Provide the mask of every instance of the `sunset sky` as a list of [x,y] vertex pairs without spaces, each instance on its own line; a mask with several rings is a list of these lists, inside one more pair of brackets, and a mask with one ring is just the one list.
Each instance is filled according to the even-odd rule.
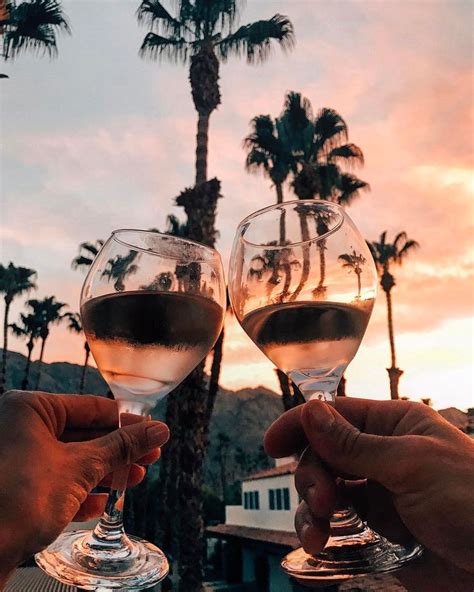
[[[474,225],[472,31],[473,3],[455,0],[275,1],[249,0],[241,18],[243,23],[279,13],[288,15],[294,23],[297,42],[293,52],[286,55],[276,48],[267,64],[252,67],[235,57],[221,67],[222,106],[211,116],[209,174],[221,180],[224,197],[218,207],[219,248],[227,265],[234,229],[243,216],[276,200],[270,180],[245,173],[242,140],[249,131],[249,120],[257,114],[279,115],[286,90],[300,91],[311,100],[315,110],[324,106],[336,109],[348,123],[351,141],[362,147],[367,165],[357,173],[373,188],[348,211],[366,238],[374,241],[386,229],[390,238],[402,229],[422,246],[396,273],[397,285],[393,291],[398,366],[404,370],[399,392],[415,400],[431,396],[435,407],[474,407],[472,379],[474,276],[473,250]],[[185,215],[172,203],[182,188],[193,185],[196,118],[185,66],[140,60],[137,50],[147,30],[138,27],[134,13],[139,2],[126,0],[72,0],[62,2],[74,34],[60,38],[58,59],[51,61],[25,55],[0,67],[11,79],[1,81],[2,139],[1,182],[1,262],[31,267],[38,271],[37,298],[53,294],[76,311],[83,275],[69,266],[80,242],[108,236],[113,228],[164,228],[167,214]],[[386,368],[389,364],[385,298],[381,292],[362,347],[347,372],[349,395],[388,399],[389,389]],[[222,382],[228,388],[263,385],[277,388],[272,365],[251,343],[233,319],[228,320]],[[81,339],[56,326],[47,344],[45,360],[82,362],[83,350]],[[18,300],[11,309],[11,321],[16,320],[25,300]],[[25,344],[11,338],[12,349],[26,353]],[[285,198],[293,197],[288,186]]]

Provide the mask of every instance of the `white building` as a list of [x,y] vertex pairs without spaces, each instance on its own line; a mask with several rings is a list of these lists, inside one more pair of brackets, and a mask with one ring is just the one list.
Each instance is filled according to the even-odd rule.
[[242,583],[247,589],[262,592],[294,592],[304,589],[291,581],[281,568],[280,563],[284,555],[300,545],[294,529],[294,516],[300,499],[294,485],[294,474],[297,464],[294,460],[289,458],[278,461],[275,467],[249,476],[242,481],[242,506],[226,506],[226,523],[206,528],[208,537],[222,539],[224,543],[223,559],[224,574],[230,583]]

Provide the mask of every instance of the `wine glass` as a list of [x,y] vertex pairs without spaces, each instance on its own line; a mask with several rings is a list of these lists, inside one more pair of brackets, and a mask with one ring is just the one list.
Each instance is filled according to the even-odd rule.
[[[179,384],[214,346],[222,327],[226,301],[224,278],[220,256],[215,250],[192,241],[154,232],[138,230],[118,230],[113,232],[96,257],[85,280],[81,295],[81,315],[86,338],[98,367],[118,403],[119,417],[124,413],[148,415],[154,405]],[[126,468],[115,473],[104,514],[93,531],[65,532],[44,551],[35,556],[39,566],[50,575],[61,581],[87,590],[110,589],[144,590],[160,581],[168,572],[168,562],[162,551],[148,542],[125,534],[122,519],[124,493],[128,472]]]
[[[377,276],[375,265],[365,241],[345,211],[339,206],[330,202],[311,200],[297,200],[265,208],[245,218],[238,227],[232,249],[229,280],[230,299],[237,318],[245,331],[262,352],[299,387],[306,401],[318,399],[334,405],[338,385],[346,368],[356,354],[368,324],[376,296]],[[331,520],[331,534],[325,549],[314,557],[299,549],[286,556],[282,563],[284,571],[300,580],[342,580],[360,574],[393,570],[422,553],[418,545],[400,546],[391,543],[368,527],[351,508],[340,504]]]

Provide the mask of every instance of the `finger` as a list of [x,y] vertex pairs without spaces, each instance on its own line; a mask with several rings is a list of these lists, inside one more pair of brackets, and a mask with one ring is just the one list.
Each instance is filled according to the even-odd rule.
[[[82,429],[66,428],[59,439],[63,442],[78,442],[90,440],[107,435],[113,429],[117,429],[117,424],[112,427],[104,429]],[[125,413],[120,415],[121,426],[130,425],[146,419],[142,416],[133,414]]]
[[300,459],[295,475],[295,486],[300,496],[304,499],[310,510],[315,517],[329,519],[335,510],[337,498],[335,480],[310,448],[307,448]]
[[300,503],[295,515],[295,528],[299,539],[305,551],[310,554],[315,554],[321,551],[326,544],[330,533],[330,527],[329,520],[315,517],[311,512],[307,504],[304,501]]
[[114,426],[114,427],[102,429],[65,429],[61,435],[59,439],[63,442],[81,442],[95,439],[106,435],[115,428],[118,426]]
[[113,400],[108,399],[104,397],[80,395],[50,395],[41,393],[40,396],[46,403],[54,407],[56,418],[58,419],[57,428],[57,437],[67,428],[70,429],[95,429],[114,428],[118,426],[118,416],[117,403]]
[[367,522],[375,531],[381,534],[386,538],[395,543],[404,544],[413,541],[413,537],[402,521],[393,503],[393,496],[388,490],[378,483],[371,481],[367,481]]
[[128,425],[133,425],[134,423],[138,423],[146,420],[146,418],[140,415],[139,415],[126,412],[120,414],[120,421],[121,427],[124,427]]
[[[134,464],[130,466],[129,470],[126,484],[126,488],[130,488],[134,487],[140,483],[145,478],[146,474],[146,469],[140,466]],[[100,481],[99,485],[105,487],[112,487],[113,474],[108,474]]]
[[106,494],[89,494],[81,505],[73,520],[78,522],[87,521],[102,515],[104,511],[108,495]]
[[277,420],[275,420],[271,425],[264,435],[264,447],[266,452],[271,456],[275,458],[280,458],[300,453],[306,448],[308,442],[301,423],[301,413],[303,406],[301,405],[283,413]]
[[151,452],[157,447],[164,445],[169,437],[169,431],[166,425],[157,421],[146,421],[137,423],[115,430],[109,434],[93,441],[68,445],[74,447],[71,452],[77,456],[86,482],[93,487],[107,475],[127,465],[134,463],[139,459]]
[[[422,413],[424,409],[413,403],[406,401],[380,401],[342,397],[337,397],[335,403],[336,409],[344,418],[361,431],[379,435],[394,435],[407,414]],[[270,426],[264,437],[264,447],[268,454],[276,459],[300,452],[307,446],[307,439],[301,423],[301,413],[306,404],[292,409],[283,414]]]
[[136,461],[138,465],[139,464],[144,465],[149,465],[153,464],[158,460],[160,459],[161,455],[161,448],[157,448],[145,455]]
[[358,429],[350,423],[332,407],[321,401],[313,400],[304,405],[301,414],[301,420],[304,431],[311,447],[315,453],[333,469],[341,473],[354,474],[360,477],[366,477],[374,479],[387,486],[400,480],[399,469],[405,457],[406,442],[405,438],[392,438],[361,433]]

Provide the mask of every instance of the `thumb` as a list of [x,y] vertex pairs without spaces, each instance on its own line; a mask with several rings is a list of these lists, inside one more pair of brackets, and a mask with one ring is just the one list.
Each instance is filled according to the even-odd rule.
[[338,413],[335,408],[321,401],[315,400],[304,405],[301,414],[302,425],[310,446],[330,467],[344,474],[354,475],[375,480],[384,485],[390,487],[394,470],[400,457],[399,442],[395,443],[394,438],[363,433]]
[[91,485],[94,486],[106,475],[115,471],[122,466],[131,464],[147,454],[153,449],[164,445],[169,437],[169,429],[164,423],[157,421],[142,421],[113,431],[105,436],[79,444],[80,448],[84,448],[82,456],[86,465],[91,461],[96,465],[98,460],[100,466],[95,468],[90,474],[94,475],[93,480],[98,482]]

